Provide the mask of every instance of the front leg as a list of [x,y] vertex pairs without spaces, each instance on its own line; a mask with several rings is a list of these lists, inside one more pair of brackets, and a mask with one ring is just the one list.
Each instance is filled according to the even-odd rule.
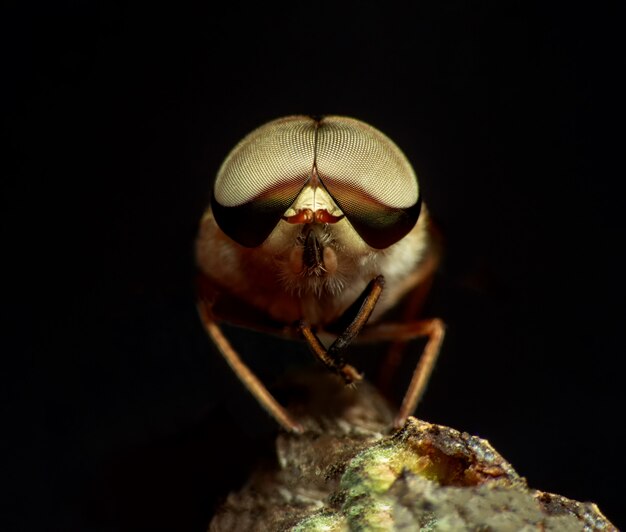
[[[404,343],[418,337],[427,337],[427,343],[412,376],[412,378],[393,425],[398,428],[404,425],[408,416],[412,414],[425,390],[437,360],[445,334],[445,324],[439,319],[435,318],[418,321],[411,321],[404,323],[379,324],[367,329],[361,337],[362,340],[389,341]],[[343,377],[347,384],[362,380],[362,376],[351,366],[345,363],[341,353],[365,326],[382,292],[384,285],[384,277],[379,274],[368,286],[364,292],[365,298],[356,316],[348,326],[326,350],[310,326],[304,323],[300,324],[299,329],[316,357],[328,368]]]
[[329,370],[340,375],[346,384],[350,384],[362,380],[362,376],[353,366],[346,364],[342,356],[336,351],[332,352],[326,349],[310,326],[304,322],[300,322],[298,326],[299,331],[307,342],[312,352],[321,363]]
[[304,337],[315,356],[330,370],[341,375],[347,384],[360,381],[362,377],[354,367],[345,363],[342,352],[360,332],[366,324],[374,309],[382,293],[384,285],[384,277],[379,275],[369,283],[364,292],[365,298],[356,316],[341,334],[335,340],[327,350],[310,326],[304,322],[300,323],[298,329]]

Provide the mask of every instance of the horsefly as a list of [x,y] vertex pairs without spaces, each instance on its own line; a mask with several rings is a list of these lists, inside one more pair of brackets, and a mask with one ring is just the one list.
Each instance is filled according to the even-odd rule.
[[[416,337],[428,338],[393,425],[399,428],[414,411],[430,377],[445,333],[441,319],[414,320],[438,264],[437,237],[420,194],[417,177],[404,153],[380,131],[356,119],[336,116],[321,117],[291,116],[271,121],[248,134],[228,155],[217,174],[209,207],[202,217],[196,247],[197,261],[201,271],[198,305],[204,328],[228,363],[259,403],[287,430],[301,432],[303,427],[279,404],[234,350],[218,324],[223,322],[304,339],[316,357],[349,384],[361,380],[360,372],[344,361],[342,353],[352,340],[393,341],[386,363],[387,373],[398,364],[402,344]],[[389,324],[380,318],[403,299],[405,303],[404,320]]]

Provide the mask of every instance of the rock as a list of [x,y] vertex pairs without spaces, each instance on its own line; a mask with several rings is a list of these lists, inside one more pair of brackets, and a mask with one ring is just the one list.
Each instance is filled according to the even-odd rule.
[[485,440],[450,428],[410,418],[401,430],[388,435],[393,413],[384,400],[372,386],[362,382],[356,390],[344,386],[331,375],[317,374],[295,378],[290,384],[304,400],[290,405],[290,410],[307,429],[304,435],[280,434],[276,442],[277,462],[274,466],[259,468],[240,491],[230,494],[214,516],[209,528],[211,532],[252,530],[259,531],[439,530],[444,531],[486,530],[503,531],[606,531],[617,530],[601,513],[595,504],[572,501],[561,496],[530,489],[509,463]]

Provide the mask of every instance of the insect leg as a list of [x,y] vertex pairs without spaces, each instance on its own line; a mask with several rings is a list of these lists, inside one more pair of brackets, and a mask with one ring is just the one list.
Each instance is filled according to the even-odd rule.
[[369,329],[360,337],[364,340],[396,340],[407,341],[419,337],[428,337],[427,343],[415,369],[412,378],[394,422],[394,426],[399,428],[404,425],[407,417],[412,414],[425,390],[432,372],[436,363],[445,334],[445,326],[442,320],[435,318],[423,320],[406,323],[393,323],[376,325]]
[[[408,289],[409,294],[406,299],[402,313],[402,322],[408,322],[415,321],[420,314],[433,282],[435,273],[441,261],[443,240],[441,233],[433,222],[429,220],[428,230],[429,234],[428,252],[422,261],[413,273],[405,278],[404,284]],[[387,395],[391,393],[392,379],[398,368],[408,343],[404,340],[393,339],[379,371],[377,378],[377,383],[380,390]]]
[[384,287],[384,277],[380,275],[371,281],[365,291],[367,293],[356,316],[346,328],[326,350],[310,327],[305,323],[301,323],[299,327],[300,331],[307,341],[314,354],[325,366],[341,375],[347,384],[361,380],[362,376],[351,366],[345,363],[341,354],[344,350],[360,332],[366,324],[375,307]]
[[303,427],[289,415],[285,408],[279,404],[263,384],[241,359],[211,315],[207,302],[200,300],[198,304],[198,310],[205,330],[229,365],[240,380],[257,400],[276,420],[282,427],[291,432],[300,433],[304,432]]
[[336,353],[331,356],[330,351],[325,348],[315,333],[307,323],[301,322],[298,328],[300,332],[304,337],[313,353],[328,369],[342,376],[347,385],[361,380],[362,376],[353,366],[346,364],[342,357]]
[[[377,377],[377,386],[387,396],[391,395],[393,377],[397,372],[398,368],[405,353],[407,345],[407,340],[401,339],[393,339],[380,366]],[[415,320],[418,316],[428,294],[432,281],[432,276],[418,284],[408,297],[402,312],[402,322],[407,323]]]
[[384,277],[381,274],[371,281],[366,289],[368,292],[355,318],[341,334],[337,338],[330,347],[329,352],[331,356],[336,356],[351,343],[353,339],[357,336],[366,324],[374,309],[382,292],[384,285]]

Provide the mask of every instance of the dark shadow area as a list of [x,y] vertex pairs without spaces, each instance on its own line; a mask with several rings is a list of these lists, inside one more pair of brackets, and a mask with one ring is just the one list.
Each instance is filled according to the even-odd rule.
[[[535,488],[594,503],[618,526],[626,526],[620,483],[624,472],[619,434],[624,407],[622,319],[624,315],[622,166],[612,156],[621,152],[619,70],[621,48],[614,22],[620,18],[607,7],[561,9],[519,2],[419,3],[410,8],[380,4],[273,6],[197,3],[144,8],[122,2],[11,3],[1,18],[5,55],[2,142],[9,153],[1,165],[3,373],[6,480],[11,494],[1,530],[154,530],[205,531],[213,508],[259,459],[271,459],[276,426],[243,389],[203,333],[195,310],[193,245],[199,219],[208,202],[212,180],[228,151],[248,132],[271,118],[298,113],[351,115],[378,127],[397,143],[416,167],[425,201],[445,238],[445,259],[423,314],[442,317],[449,326],[442,356],[417,415],[486,438]],[[304,347],[233,329],[228,333],[265,383],[276,384],[286,372],[315,364]],[[371,377],[383,350],[347,355]],[[417,358],[409,352],[397,381],[398,395]],[[594,438],[580,436],[581,427],[597,426]]]

